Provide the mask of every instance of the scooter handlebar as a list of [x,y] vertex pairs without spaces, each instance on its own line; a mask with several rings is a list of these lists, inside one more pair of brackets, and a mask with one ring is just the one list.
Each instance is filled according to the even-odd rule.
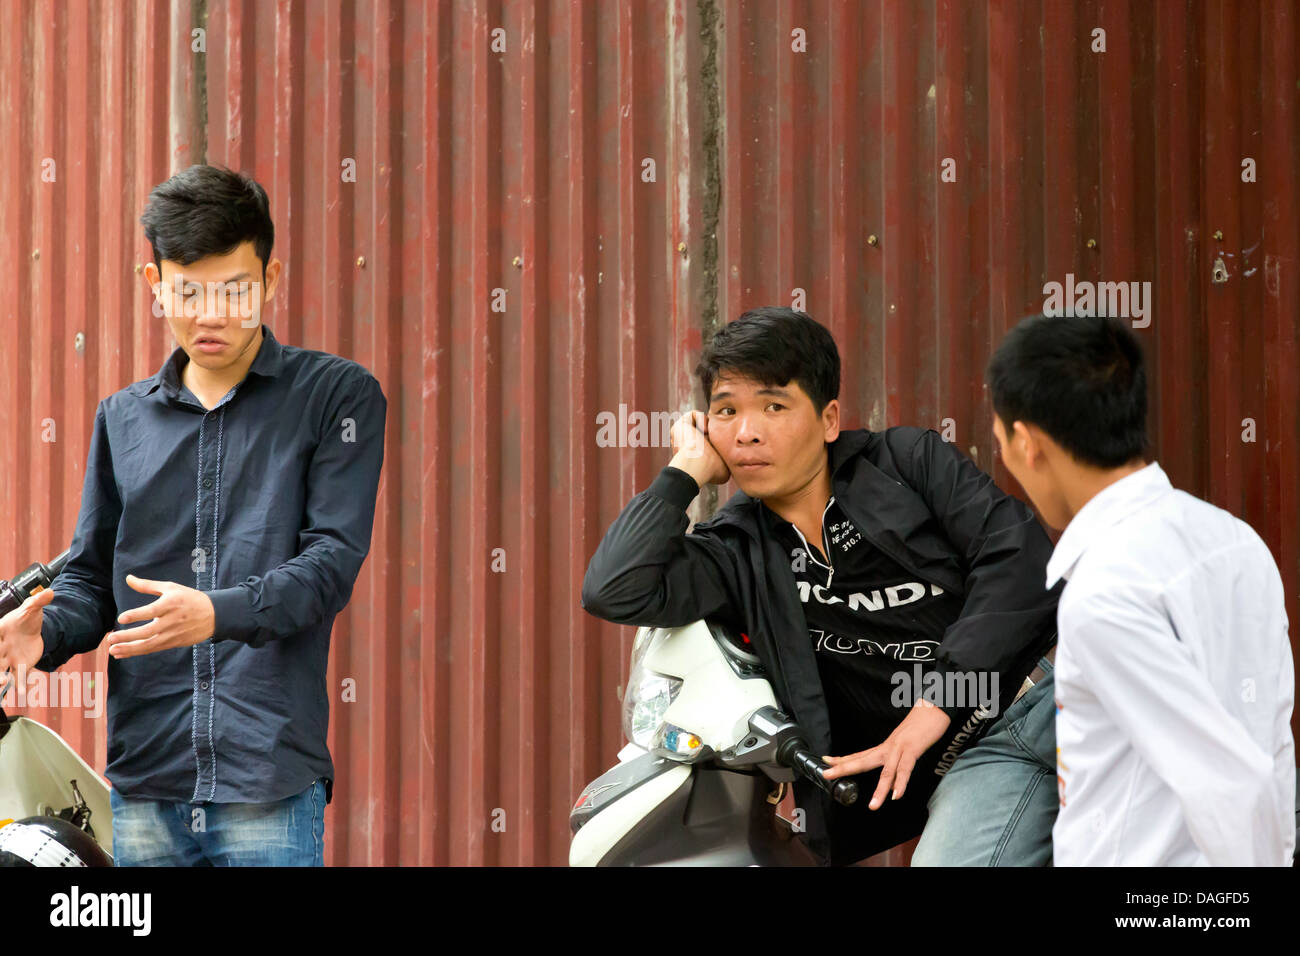
[[[9,581],[0,580],[0,616],[7,614],[20,606],[32,594],[51,585],[52,581],[65,567],[69,558],[71,549],[67,549],[53,559],[48,565],[37,562],[32,564]],[[14,677],[11,671],[5,671],[0,678],[0,700],[7,694]]]
[[855,781],[847,779],[827,780],[823,775],[830,767],[814,753],[800,728],[789,716],[771,705],[755,711],[749,718],[750,729],[759,737],[754,740],[765,739],[775,763],[809,780],[839,803],[846,806],[853,804],[859,796],[859,788]]
[[35,562],[8,581],[0,580],[0,617],[20,606],[30,596],[40,590],[51,586],[52,582],[66,565],[70,555],[70,548],[57,556],[47,564]]
[[859,793],[857,782],[848,779],[828,780],[822,774],[831,767],[814,755],[805,749],[798,749],[790,756],[790,766],[831,796],[838,803],[845,806],[851,805],[858,799]]

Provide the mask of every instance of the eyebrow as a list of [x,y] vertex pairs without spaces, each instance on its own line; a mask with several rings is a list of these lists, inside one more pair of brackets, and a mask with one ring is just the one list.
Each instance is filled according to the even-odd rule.
[[[761,395],[770,395],[788,398],[791,397],[791,393],[782,388],[776,387],[764,387],[757,390],[756,394]],[[710,403],[734,397],[731,392],[724,391],[716,393],[711,397]]]
[[[216,284],[227,284],[250,278],[252,274],[246,271],[245,271],[228,278],[212,281]],[[199,280],[188,280],[187,278],[186,282]]]

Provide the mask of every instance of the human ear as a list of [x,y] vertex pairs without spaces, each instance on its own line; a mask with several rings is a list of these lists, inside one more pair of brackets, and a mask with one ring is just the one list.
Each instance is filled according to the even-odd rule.
[[840,427],[840,411],[837,399],[832,399],[822,411],[822,420],[824,428],[826,442],[833,442],[838,438]]
[[282,267],[282,262],[278,259],[273,258],[266,266],[264,281],[266,286],[263,292],[263,301],[270,301],[273,297],[278,284],[278,280]]

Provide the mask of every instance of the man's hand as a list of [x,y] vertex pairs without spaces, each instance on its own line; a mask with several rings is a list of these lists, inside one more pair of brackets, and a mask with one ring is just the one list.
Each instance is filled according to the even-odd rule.
[[[12,669],[15,679],[24,672],[33,668],[44,654],[44,643],[41,633],[43,618],[43,608],[53,600],[54,592],[49,588],[45,588],[30,597],[17,608],[0,618],[0,674]],[[0,686],[7,682],[0,678]]]
[[159,595],[158,599],[146,605],[123,612],[117,620],[120,625],[138,621],[151,621],[142,627],[108,632],[103,645],[112,657],[118,659],[151,653],[161,650],[198,644],[211,637],[215,628],[215,613],[210,598],[203,592],[172,582],[146,580],[127,574],[126,584],[139,592]]
[[692,411],[674,423],[670,433],[670,439],[675,453],[669,464],[691,475],[702,489],[705,484],[725,484],[730,478],[729,469],[707,436],[708,423],[707,415],[699,411]]
[[919,697],[908,715],[882,744],[867,750],[844,757],[823,756],[823,761],[833,766],[822,774],[828,780],[869,771],[877,767],[882,768],[877,787],[869,805],[872,810],[878,809],[884,802],[886,794],[893,785],[892,799],[898,800],[904,792],[917,759],[939,740],[950,724],[950,718],[939,708]]

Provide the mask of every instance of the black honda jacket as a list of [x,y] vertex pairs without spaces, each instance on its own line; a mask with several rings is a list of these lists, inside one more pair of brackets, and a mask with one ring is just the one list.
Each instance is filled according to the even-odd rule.
[[[1037,661],[1055,642],[1056,605],[1062,585],[1045,590],[1045,567],[1053,545],[1026,504],[1002,492],[986,474],[933,430],[896,426],[882,431],[845,431],[828,447],[833,493],[848,518],[869,542],[925,581],[964,595],[962,615],[947,629],[936,653],[938,671],[998,671],[1003,711]],[[741,492],[689,534],[686,509],[700,490],[692,478],[675,468],[666,468],[646,490],[636,495],[612,524],[589,563],[582,590],[582,607],[596,616],[625,625],[675,627],[703,618],[715,619],[747,634],[767,669],[779,701],[801,725],[815,753],[831,754],[831,729],[817,664],[786,548],[771,536],[758,514],[762,504]],[[848,813],[803,779],[795,783],[796,804],[805,810],[806,842],[825,864],[850,863],[916,836],[924,820],[877,826],[884,810]],[[970,714],[945,709],[956,723]],[[993,721],[985,721],[966,744],[981,735]],[[866,805],[876,777],[859,802]],[[945,741],[959,728],[950,725]]]

